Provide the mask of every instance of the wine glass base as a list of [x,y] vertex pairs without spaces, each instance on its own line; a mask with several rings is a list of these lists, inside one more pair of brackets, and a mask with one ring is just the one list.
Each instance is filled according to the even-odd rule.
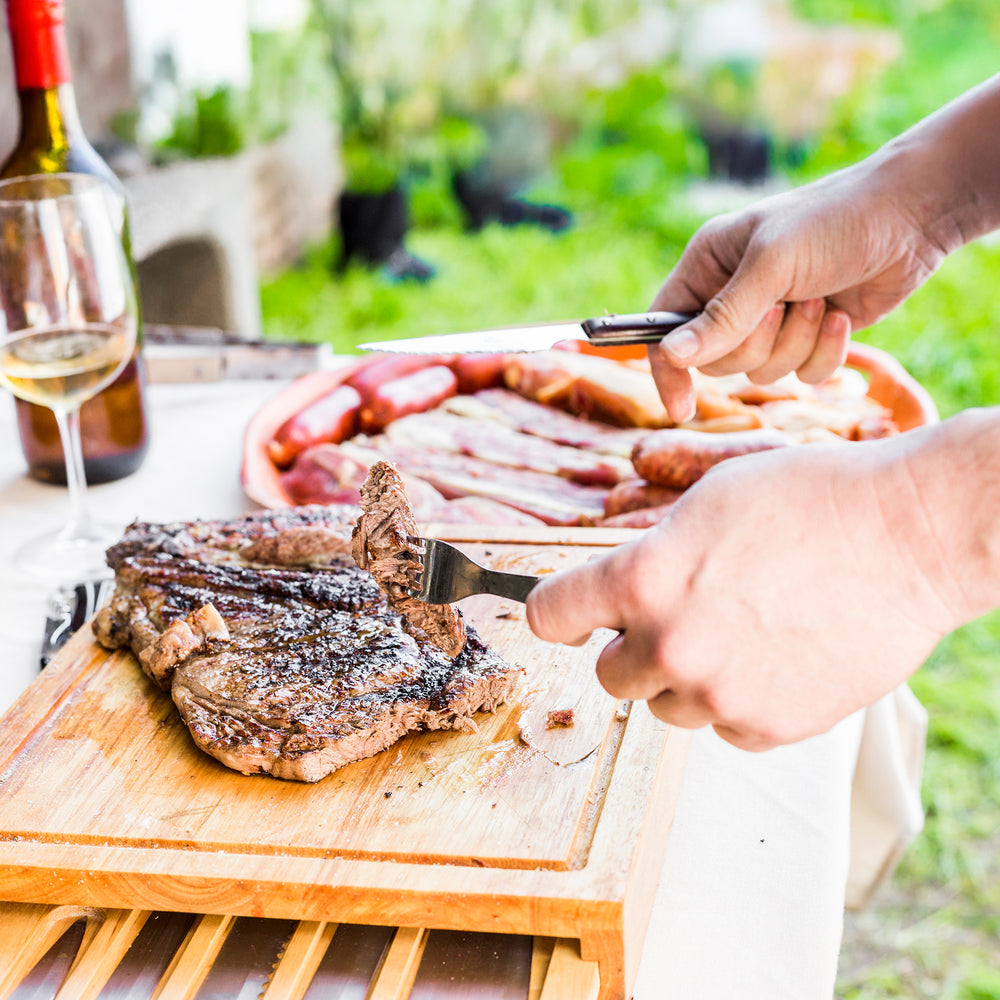
[[67,537],[64,530],[56,530],[30,540],[21,546],[14,554],[14,562],[16,567],[34,577],[58,584],[67,583],[74,584],[81,581],[111,577],[113,573],[106,563],[105,554],[108,547],[120,539],[121,531],[109,525],[91,524],[83,537]]

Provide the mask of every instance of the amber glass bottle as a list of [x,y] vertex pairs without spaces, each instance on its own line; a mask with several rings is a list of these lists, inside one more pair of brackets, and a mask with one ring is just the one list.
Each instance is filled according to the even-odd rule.
[[[131,258],[125,194],[117,177],[88,141],[81,126],[70,74],[63,18],[63,0],[5,0],[20,107],[20,127],[16,145],[0,170],[0,177],[68,171],[95,174],[107,180],[122,198],[122,240]],[[141,353],[141,322],[135,355],[115,382],[81,407],[81,432],[87,481],[98,483],[123,477],[139,468],[147,449],[147,419],[144,394],[145,376]],[[16,399],[18,428],[30,475],[41,480],[65,484],[66,478],[58,429],[51,410]]]

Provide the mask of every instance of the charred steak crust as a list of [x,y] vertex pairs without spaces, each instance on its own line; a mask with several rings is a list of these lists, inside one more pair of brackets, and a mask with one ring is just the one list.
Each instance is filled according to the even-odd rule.
[[361,514],[352,531],[352,553],[357,566],[369,570],[392,606],[402,613],[406,630],[417,637],[424,637],[451,656],[457,656],[465,646],[466,634],[461,612],[450,605],[432,605],[409,596],[413,574],[420,569],[420,560],[408,538],[418,534],[403,482],[396,468],[388,462],[378,461],[373,464],[361,489]]
[[[370,574],[348,559],[349,539],[358,508],[310,508],[263,512],[227,521],[132,525],[107,556],[116,573],[116,592],[94,621],[95,636],[108,648],[131,647],[146,674],[170,693],[197,746],[242,773],[267,773],[292,780],[316,781],[342,765],[382,751],[408,732],[424,729],[476,730],[475,711],[492,711],[512,695],[520,672],[487,647],[470,626],[458,656],[449,656],[425,636],[409,634]],[[262,539],[280,557],[278,566],[259,559]]]
[[108,550],[107,562],[115,570],[124,558],[141,555],[163,555],[187,557],[204,562],[240,561],[246,563],[311,566],[344,560],[350,553],[351,533],[358,509],[351,505],[307,505],[294,508],[261,511],[232,519],[174,522],[158,524],[136,522],[129,526],[122,539]]

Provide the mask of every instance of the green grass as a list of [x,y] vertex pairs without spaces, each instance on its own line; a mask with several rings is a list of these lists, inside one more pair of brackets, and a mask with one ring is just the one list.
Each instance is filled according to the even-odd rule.
[[[644,309],[701,219],[688,196],[690,183],[704,172],[704,153],[671,95],[672,67],[636,79],[613,94],[581,96],[569,141],[561,148],[550,173],[527,195],[571,208],[576,224],[564,234],[492,227],[477,235],[463,233],[458,211],[441,183],[428,177],[411,187],[415,226],[407,248],[435,264],[438,274],[427,286],[388,283],[382,275],[355,268],[335,276],[336,240],[310,251],[300,267],[264,283],[261,295],[267,336],[330,341],[343,352],[364,340]],[[1000,1000],[1000,685],[996,682],[1000,629],[1000,612],[974,623],[945,639],[911,684],[931,717],[923,792],[927,815],[925,829],[868,911],[848,918],[838,996],[850,1000],[891,997],[943,1000]],[[1000,7],[987,0],[880,0],[797,0],[797,9],[820,19],[898,25],[904,44],[903,58],[868,89],[845,97],[828,129],[812,142],[789,180],[797,183],[854,161],[940,105],[996,71],[1000,43]],[[968,406],[1000,404],[999,310],[995,291],[1000,270],[1000,241],[989,238],[958,252],[902,307],[858,338],[893,352],[930,391],[944,417]]]
[[883,997],[933,997],[937,1000],[971,1000],[975,998],[1000,998],[998,947],[1000,918],[1000,693],[995,682],[997,648],[1000,644],[1000,615],[992,614],[947,638],[910,684],[929,712],[930,722],[923,791],[927,819],[924,832],[906,853],[894,877],[870,910],[849,920],[839,996],[849,1000]]

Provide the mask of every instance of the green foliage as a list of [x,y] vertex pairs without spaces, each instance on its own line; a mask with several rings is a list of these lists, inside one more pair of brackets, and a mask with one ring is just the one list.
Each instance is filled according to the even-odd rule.
[[267,142],[281,135],[292,123],[295,116],[314,109],[332,117],[336,114],[338,96],[325,56],[324,39],[315,26],[308,22],[300,28],[251,33],[251,49],[252,79],[245,98],[246,131],[250,140]]
[[365,340],[462,330],[474,324],[499,325],[645,308],[655,292],[667,266],[662,245],[652,232],[623,237],[615,226],[595,222],[555,237],[531,228],[508,230],[493,225],[473,238],[457,230],[418,232],[408,241],[408,249],[435,264],[439,274],[426,286],[387,283],[379,274],[353,267],[336,282],[331,280],[331,261],[337,259],[333,247],[319,248],[308,256],[303,267],[264,284],[262,298],[268,336],[331,342],[338,351],[348,352]]
[[[234,155],[251,144],[273,140],[284,132],[299,114],[318,108],[331,115],[336,107],[337,97],[325,58],[322,37],[313,24],[307,23],[298,28],[250,33],[252,81],[246,89],[222,86],[210,91],[197,90],[181,95],[181,108],[175,118],[170,134],[152,144],[152,153],[161,160]],[[117,115],[112,125],[113,133],[127,142],[137,142],[140,121],[138,110],[130,109]],[[169,72],[172,85],[178,86],[174,69]]]
[[794,176],[796,180],[806,180],[858,160],[949,100],[990,77],[997,69],[996,51],[1000,41],[1000,6],[981,0],[879,0],[796,0],[795,6],[803,15],[830,22],[873,23],[896,29],[904,40],[901,58],[882,73],[875,86],[862,88],[846,95],[837,105],[835,118],[822,136],[816,137],[808,160]]
[[562,99],[548,67],[560,65],[574,45],[594,35],[612,30],[642,12],[642,0],[579,0],[539,3],[535,0],[426,0],[422,3],[401,4],[393,0],[368,0],[363,4],[345,0],[311,0],[314,23],[325,40],[326,58],[338,90],[337,115],[344,141],[352,152],[346,162],[348,186],[359,191],[383,188],[390,173],[399,181],[413,174],[471,167],[485,150],[481,120],[500,107],[525,106],[537,111],[544,102],[551,113]]
[[156,151],[163,157],[181,156],[191,158],[233,155],[245,146],[245,119],[241,95],[231,87],[224,86],[207,93],[195,93],[189,96],[188,105],[175,119],[172,133],[155,145]]
[[915,7],[927,8],[928,4],[919,0],[793,0],[792,8],[800,16],[810,20],[831,25],[856,24],[899,25],[904,16]]

